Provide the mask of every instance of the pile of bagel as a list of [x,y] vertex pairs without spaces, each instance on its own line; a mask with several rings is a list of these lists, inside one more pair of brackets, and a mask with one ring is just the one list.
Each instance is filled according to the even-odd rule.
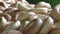
[[26,0],[20,0],[16,1],[18,0],[12,0],[14,1],[9,2],[11,1],[0,1],[0,34],[60,34],[60,4],[58,4],[52,9],[51,5],[48,3],[43,1],[38,3],[38,4],[35,5],[33,4],[28,3]]

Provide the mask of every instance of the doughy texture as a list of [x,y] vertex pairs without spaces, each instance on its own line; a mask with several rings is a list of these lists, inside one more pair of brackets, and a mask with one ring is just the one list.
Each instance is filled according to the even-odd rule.
[[7,34],[22,34],[22,32],[16,30],[12,30]]

